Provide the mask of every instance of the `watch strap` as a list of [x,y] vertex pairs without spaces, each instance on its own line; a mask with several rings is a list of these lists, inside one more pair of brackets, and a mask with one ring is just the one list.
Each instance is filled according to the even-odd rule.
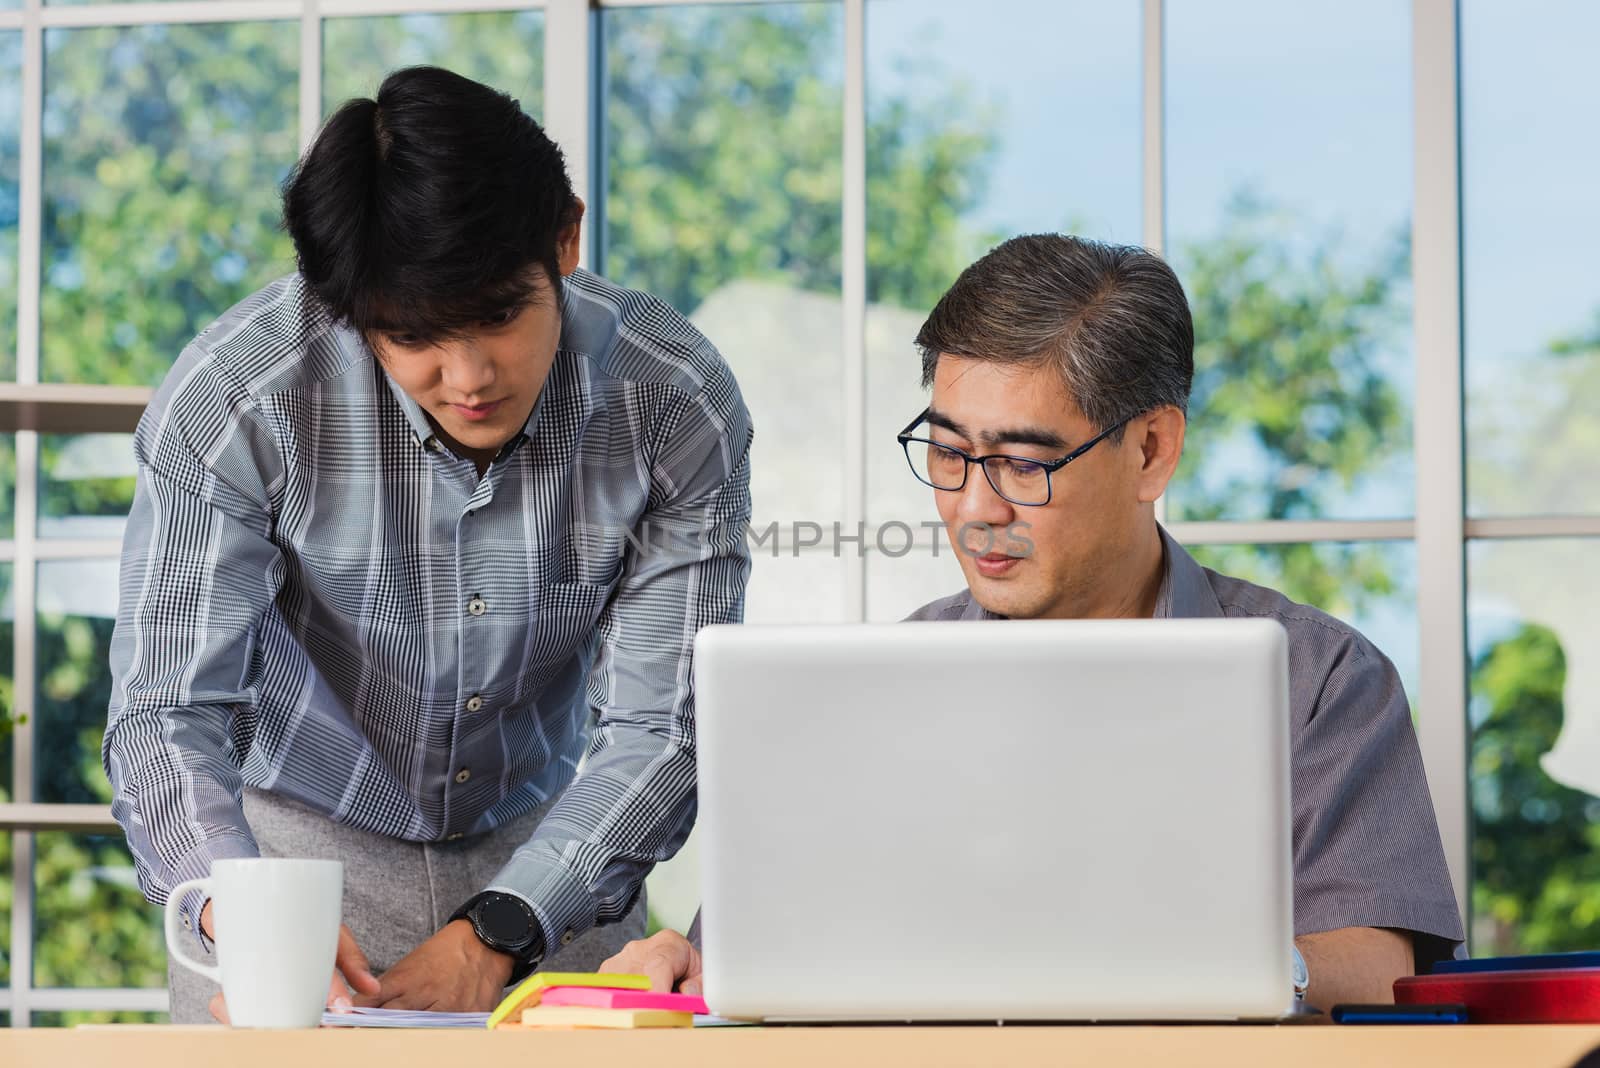
[[[542,963],[545,952],[545,941],[536,917],[527,903],[517,896],[496,891],[484,891],[469,899],[452,914],[450,921],[465,919],[470,923],[477,938],[487,947],[512,957],[514,963],[510,983],[515,984],[534,972]],[[480,910],[483,905],[498,899],[513,903],[526,914],[529,925],[529,934],[526,940],[517,944],[510,943],[487,930],[481,918]]]

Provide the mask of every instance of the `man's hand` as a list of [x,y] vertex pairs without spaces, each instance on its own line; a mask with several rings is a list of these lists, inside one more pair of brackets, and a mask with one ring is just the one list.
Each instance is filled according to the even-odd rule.
[[488,948],[477,937],[470,922],[464,919],[450,922],[385,973],[378,982],[379,990],[356,997],[356,1004],[366,1007],[461,1012],[489,1012],[501,1001],[515,963],[511,956]]
[[[332,977],[326,1003],[328,1008],[337,1011],[350,1009],[354,995],[376,995],[379,990],[379,980],[373,976],[368,962],[347,925],[341,924],[335,962],[335,971]],[[230,1023],[223,995],[219,992],[211,1000],[209,1008],[214,1018],[224,1024]],[[211,902],[208,901],[201,912],[201,927],[206,936],[215,941]]]
[[599,972],[615,974],[643,974],[650,978],[652,991],[703,995],[702,961],[700,953],[686,938],[674,931],[663,930],[649,938],[628,943],[620,952],[600,965]]

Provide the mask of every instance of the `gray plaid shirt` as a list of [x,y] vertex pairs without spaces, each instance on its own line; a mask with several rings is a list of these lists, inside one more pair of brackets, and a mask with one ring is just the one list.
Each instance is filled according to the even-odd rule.
[[625,914],[650,866],[676,852],[694,820],[695,754],[691,651],[699,627],[742,619],[748,556],[750,418],[729,369],[707,340],[661,302],[580,271],[566,281],[559,354],[529,421],[480,478],[473,464],[442,447],[419,407],[386,377],[356,333],[328,322],[297,275],[277,281],[228,312],[187,347],[142,419],[135,439],[140,477],[123,547],[119,612],[110,655],[114,684],[102,754],[145,893],[160,903],[177,882],[207,874],[214,859],[257,854],[239,802],[245,783],[300,801],[341,824],[411,841],[434,841],[487,831],[559,794],[560,800],[493,882],[532,903],[549,944]]
[[[1464,935],[1403,686],[1391,662],[1356,630],[1319,610],[1293,602],[1275,591],[1202,568],[1164,529],[1165,573],[1158,595],[1156,618],[1257,617],[1277,620],[1288,633],[1295,935],[1358,926],[1413,931],[1418,969],[1459,952]],[[908,618],[913,621],[994,620],[965,590],[920,608]]]

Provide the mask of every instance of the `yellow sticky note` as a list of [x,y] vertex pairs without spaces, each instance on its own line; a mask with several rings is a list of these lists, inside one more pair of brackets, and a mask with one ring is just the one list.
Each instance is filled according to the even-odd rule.
[[522,1011],[538,1005],[544,990],[556,987],[585,987],[609,989],[649,991],[650,979],[642,975],[585,973],[541,972],[530,976],[511,991],[489,1016],[486,1027],[493,1029]]
[[540,1005],[526,1010],[522,1013],[522,1026],[528,1028],[588,1028],[611,1029],[665,1028],[684,1028],[694,1026],[692,1013],[657,1010],[628,1010]]

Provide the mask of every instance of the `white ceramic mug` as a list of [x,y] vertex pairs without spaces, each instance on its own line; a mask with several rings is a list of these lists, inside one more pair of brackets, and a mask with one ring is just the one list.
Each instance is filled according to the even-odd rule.
[[[340,861],[264,858],[219,860],[213,863],[210,877],[187,881],[172,889],[164,912],[167,949],[175,961],[221,985],[232,1026],[255,1028],[302,1028],[318,1026],[326,1003],[337,950],[342,906],[343,869]],[[217,965],[203,964],[188,954],[197,937],[179,923],[183,897],[196,889],[212,901]]]

